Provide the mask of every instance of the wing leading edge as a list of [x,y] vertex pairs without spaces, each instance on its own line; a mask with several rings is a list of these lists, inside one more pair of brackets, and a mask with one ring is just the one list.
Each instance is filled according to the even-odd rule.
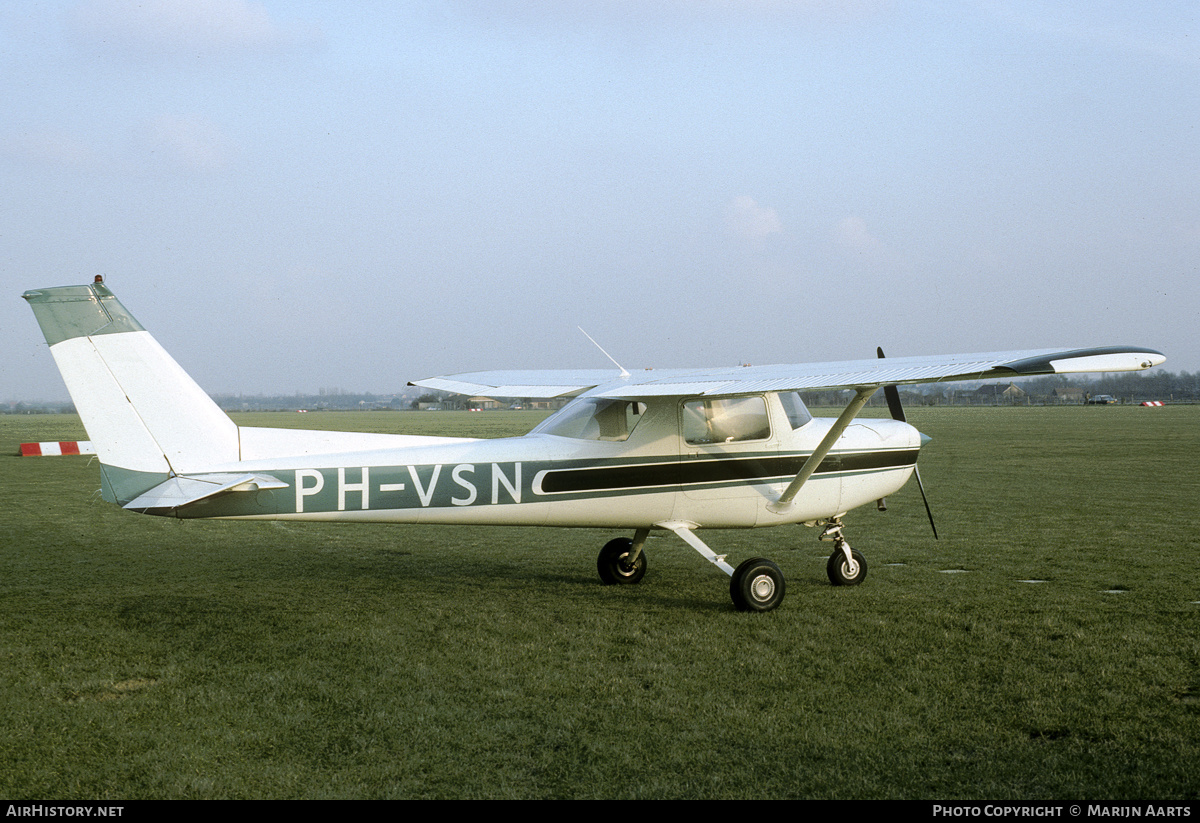
[[890,385],[1020,377],[1070,373],[1140,371],[1160,364],[1167,358],[1156,350],[1128,345],[1074,349],[1046,349],[778,365],[732,367],[716,369],[679,369],[647,370],[623,376],[611,370],[495,371],[468,373],[413,381],[410,385],[464,394],[504,397],[552,398],[573,396],[596,389],[601,396],[636,399],[663,396],[722,395],[801,390],[855,389]]

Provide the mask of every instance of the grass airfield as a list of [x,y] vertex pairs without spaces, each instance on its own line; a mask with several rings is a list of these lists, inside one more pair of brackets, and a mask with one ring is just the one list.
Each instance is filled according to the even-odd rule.
[[[889,500],[889,512],[859,509],[847,516],[847,537],[871,565],[862,587],[832,588],[824,575],[830,546],[804,527],[706,533],[706,541],[734,563],[756,554],[774,559],[787,575],[788,597],[768,615],[734,612],[726,578],[672,535],[649,541],[649,573],[638,587],[601,587],[594,556],[612,533],[589,530],[182,521],[133,515],[98,500],[99,470],[89,457],[17,458],[19,442],[85,437],[75,416],[0,416],[0,796],[15,799],[258,798],[858,798],[1122,800],[1200,799],[1200,473],[1200,407],[909,408],[910,421],[935,439],[922,451],[921,468],[942,539],[934,542],[914,483]],[[542,416],[531,412],[450,413],[242,414],[239,424],[492,437],[523,433]]]

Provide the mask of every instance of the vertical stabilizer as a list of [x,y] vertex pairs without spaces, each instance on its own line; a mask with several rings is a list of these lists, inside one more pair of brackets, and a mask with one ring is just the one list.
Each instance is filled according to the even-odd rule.
[[104,499],[123,504],[172,475],[203,471],[238,460],[238,428],[120,303],[102,282],[86,285],[30,290],[23,295],[33,310],[102,465]]

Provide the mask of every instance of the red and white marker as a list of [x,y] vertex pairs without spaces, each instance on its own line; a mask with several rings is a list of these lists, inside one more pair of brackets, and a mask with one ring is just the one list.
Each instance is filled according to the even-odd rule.
[[1164,405],[1163,401],[1145,401],[1141,403],[1142,406],[1155,407],[1159,407]]
[[51,441],[36,443],[23,443],[20,448],[22,456],[52,456],[86,454],[95,454],[95,449],[90,441]]

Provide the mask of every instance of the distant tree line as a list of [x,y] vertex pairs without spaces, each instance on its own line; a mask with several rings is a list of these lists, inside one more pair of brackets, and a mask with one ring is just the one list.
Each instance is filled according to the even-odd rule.
[[408,408],[408,400],[403,393],[382,395],[367,393],[354,393],[337,390],[320,389],[317,395],[297,393],[293,395],[212,395],[214,401],[225,411],[244,411],[317,410],[399,410]]
[[[1155,369],[1148,372],[1117,373],[1097,375],[1058,375],[1007,381],[1021,391],[1007,393],[980,391],[985,381],[919,384],[902,387],[901,396],[905,405],[973,405],[1012,404],[1033,405],[1083,403],[1089,396],[1110,395],[1123,403],[1138,403],[1148,400],[1159,400],[1169,403],[1200,403],[1200,373],[1176,372]],[[471,397],[443,392],[427,392],[409,388],[393,394],[352,393],[322,389],[316,395],[297,393],[293,395],[213,395],[214,401],[225,411],[337,410],[406,410],[422,408],[464,409],[473,407]],[[0,414],[75,413],[74,405],[70,401],[42,402],[8,401],[0,405]],[[844,406],[843,393],[834,391],[801,392],[805,403],[811,406]],[[503,401],[498,407],[556,408],[561,402],[534,401],[527,398],[495,398]],[[881,391],[871,400],[870,405],[886,405]]]
[[[1200,403],[1200,373],[1174,372],[1156,369],[1146,372],[1128,372],[1093,375],[1058,375],[1011,380],[996,386],[996,381],[982,381],[917,384],[900,388],[904,405],[1051,405],[1081,404],[1100,395],[1110,395],[1121,403],[1139,403],[1149,400],[1159,400],[1170,403]],[[804,392],[804,403],[813,406],[845,405],[839,392]],[[880,392],[868,405],[887,405]],[[1016,392],[997,391],[1011,385],[1017,388]]]

